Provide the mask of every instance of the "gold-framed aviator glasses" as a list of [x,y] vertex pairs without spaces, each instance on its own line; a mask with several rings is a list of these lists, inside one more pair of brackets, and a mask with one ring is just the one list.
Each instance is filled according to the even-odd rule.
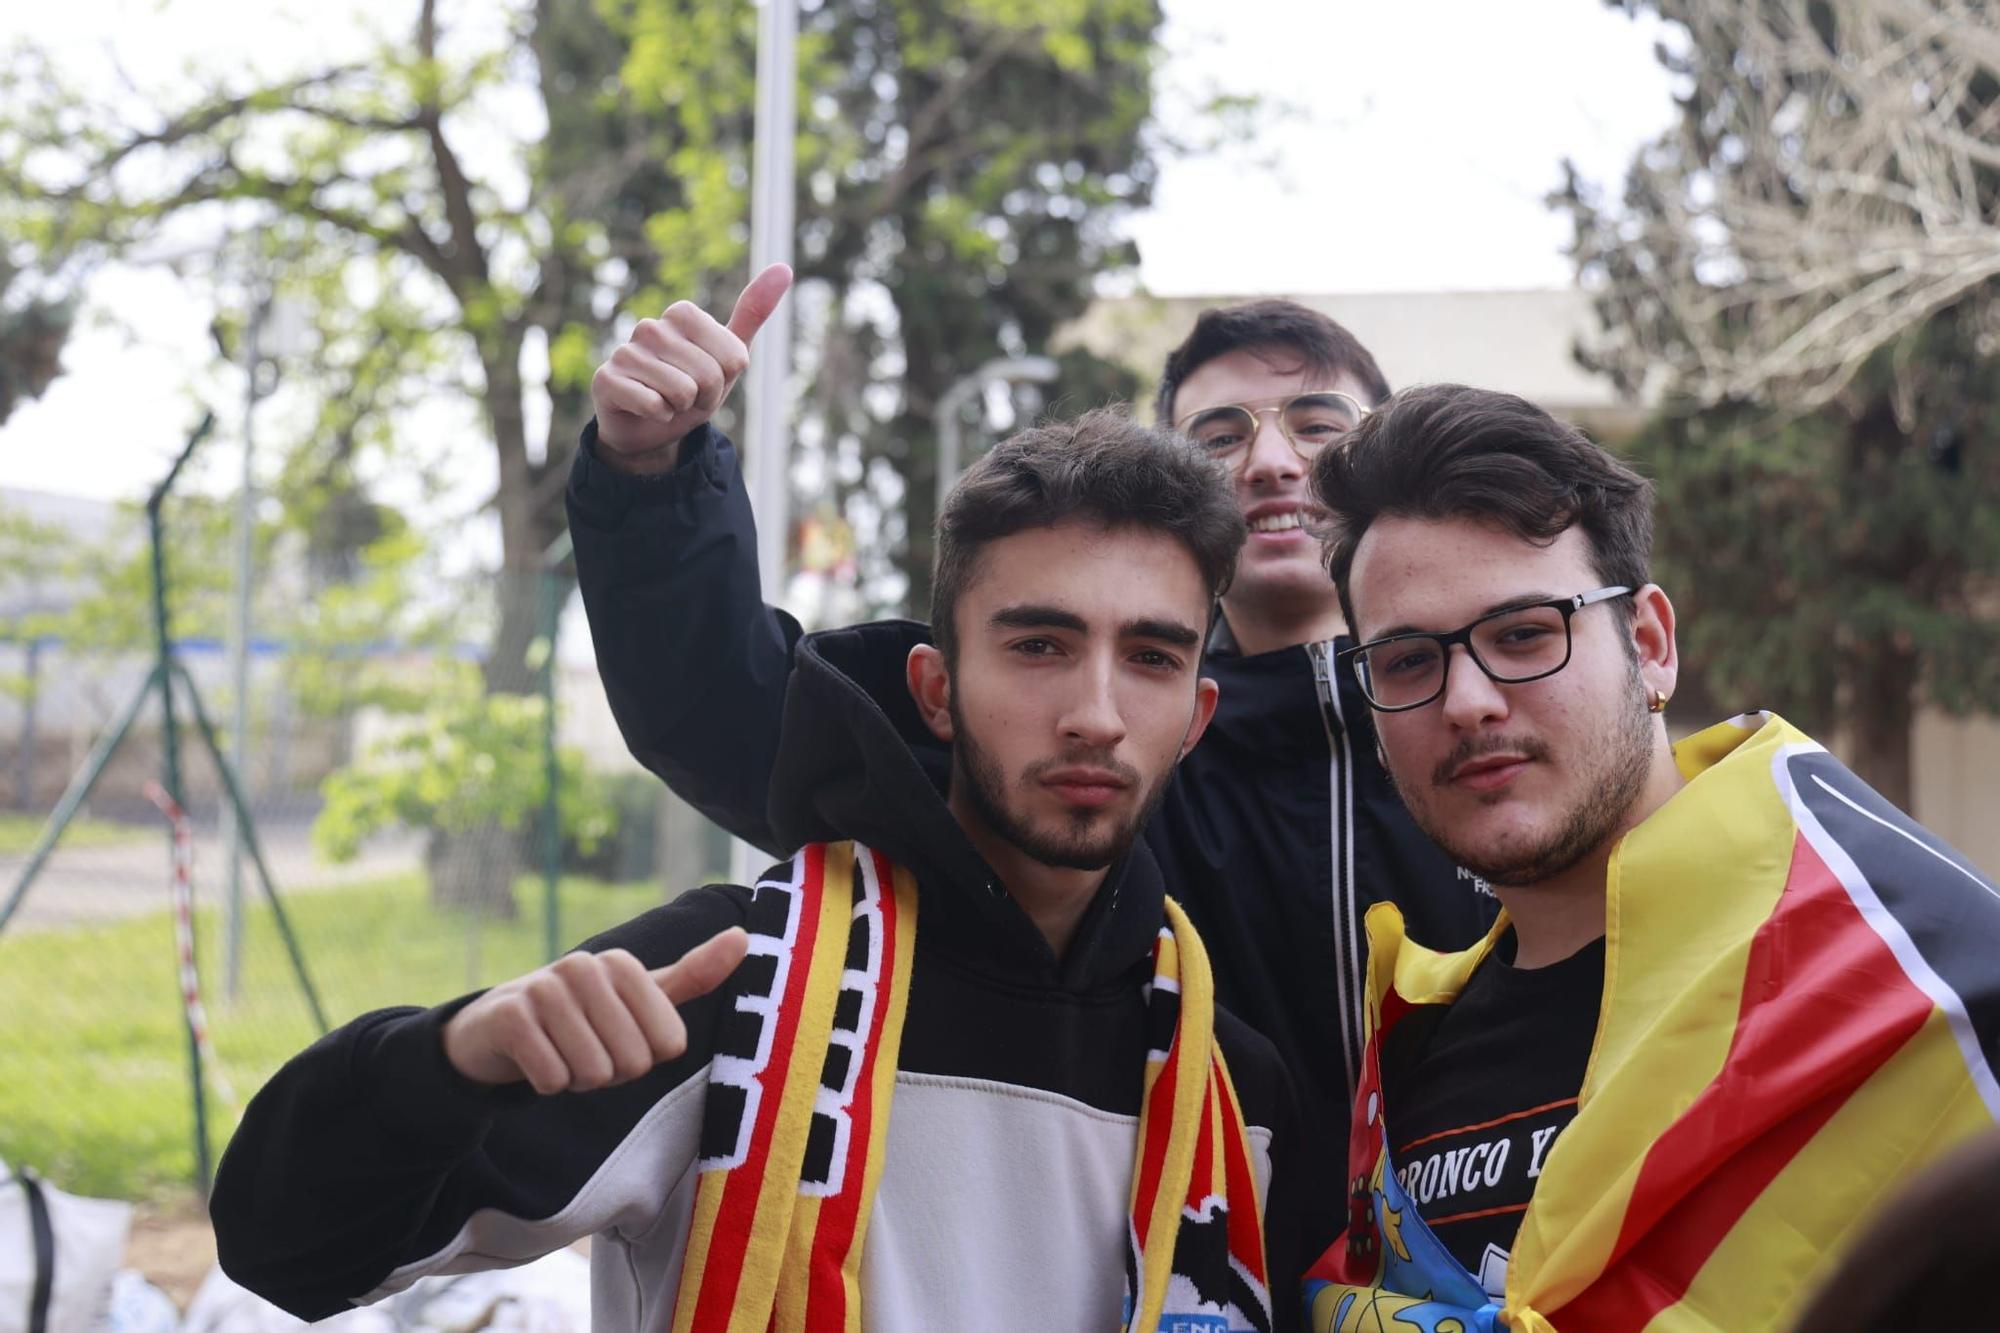
[[1422,707],[1440,696],[1445,688],[1454,645],[1463,645],[1472,662],[1490,679],[1500,684],[1519,684],[1553,675],[1569,664],[1572,646],[1571,619],[1581,609],[1633,593],[1628,586],[1607,586],[1568,597],[1498,609],[1451,633],[1395,633],[1345,650],[1340,656],[1349,660],[1369,705],[1379,712],[1400,712]]
[[1310,462],[1325,446],[1356,428],[1370,411],[1351,395],[1338,391],[1319,391],[1292,396],[1273,405],[1227,404],[1200,409],[1175,422],[1175,428],[1199,444],[1211,457],[1228,462],[1239,472],[1245,465],[1263,413],[1272,413],[1278,428],[1300,459]]

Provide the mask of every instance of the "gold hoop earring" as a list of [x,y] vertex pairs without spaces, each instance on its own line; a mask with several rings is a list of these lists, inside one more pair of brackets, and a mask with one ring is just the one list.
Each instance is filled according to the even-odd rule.
[[1649,712],[1653,714],[1664,714],[1668,700],[1668,696],[1664,690],[1656,688],[1653,692],[1652,698],[1649,704]]

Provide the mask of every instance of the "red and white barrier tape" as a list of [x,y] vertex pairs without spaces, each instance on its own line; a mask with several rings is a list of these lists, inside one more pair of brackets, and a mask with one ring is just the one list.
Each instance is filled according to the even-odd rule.
[[201,999],[195,953],[192,914],[193,837],[191,823],[184,809],[155,781],[148,781],[143,791],[171,822],[173,841],[173,860],[171,884],[180,988],[187,1019],[208,1075],[221,1101],[232,1114],[237,1108],[236,1098],[211,1041],[205,1010]]

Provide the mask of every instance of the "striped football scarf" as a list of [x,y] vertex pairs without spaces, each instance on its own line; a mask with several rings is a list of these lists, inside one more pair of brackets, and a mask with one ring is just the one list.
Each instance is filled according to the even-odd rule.
[[[750,952],[732,983],[733,1006],[719,1021],[703,1123],[696,1199],[673,1325],[676,1333],[817,1333],[862,1328],[859,1273],[866,1228],[881,1173],[911,968],[918,903],[914,879],[885,856],[855,842],[808,845],[792,859],[788,877],[760,882],[749,913]],[[1148,998],[1148,1051],[1128,1236],[1125,1333],[1149,1333],[1176,1325],[1223,1333],[1268,1333],[1271,1319],[1261,1223],[1242,1114],[1213,1032],[1213,984],[1203,948],[1178,906],[1168,901]]]
[[1351,1227],[1309,1272],[1308,1297],[1314,1331],[1492,1329],[1497,1315],[1510,1333],[1613,1328],[1661,1332],[1786,1329],[1884,1197],[1937,1155],[2000,1121],[2000,890],[1781,718],[1760,713],[1707,729],[1675,748],[1686,787],[1621,841],[1607,871],[1606,974],[1596,1041],[1574,1119],[1550,1149],[1512,1250],[1502,1302],[1491,1302],[1424,1225],[1387,1164],[1378,1063],[1381,1035],[1420,1006],[1451,1003],[1505,925],[1467,952],[1440,956],[1407,940],[1393,907],[1369,913],[1369,1043],[1350,1141]]

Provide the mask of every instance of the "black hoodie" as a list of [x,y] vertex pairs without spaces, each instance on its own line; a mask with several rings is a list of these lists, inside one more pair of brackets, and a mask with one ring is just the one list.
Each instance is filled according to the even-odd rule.
[[[867,677],[919,639],[921,626],[888,623],[810,637],[800,644],[772,791],[771,817],[794,843],[853,838],[884,852],[918,877],[919,925],[885,1164],[864,1251],[862,1311],[867,1328],[1113,1328],[1119,1315],[1127,1212],[1147,1038],[1142,994],[1163,912],[1162,878],[1143,842],[1111,870],[1061,960],[964,836],[942,799],[942,763],[920,764],[910,741],[928,736],[906,694]],[[440,1028],[470,997],[430,1010],[385,1010],[359,1018],[294,1058],[254,1099],[222,1161],[211,1206],[222,1267],[237,1281],[303,1317],[316,1318],[399,1291],[422,1275],[515,1264],[591,1235],[596,1328],[667,1330],[696,1185],[696,1146],[717,1013],[727,987],[683,1007],[691,1049],[635,1083],[600,1092],[538,1097],[521,1085],[495,1090],[466,1082],[443,1059]],[[1281,1329],[1299,1326],[1296,1116],[1289,1081],[1270,1044],[1221,1011],[1216,1030],[1241,1100],[1259,1180],[1275,1182],[1267,1213],[1274,1313]],[[750,889],[720,884],[693,891],[584,945],[629,950],[651,968],[745,917]]]
[[[1441,951],[1468,947],[1486,934],[1498,903],[1416,829],[1377,758],[1373,718],[1351,673],[1333,669],[1342,639],[1244,656],[1219,632],[1203,667],[1222,687],[1216,713],[1200,743],[1181,764],[1145,834],[1169,891],[1187,910],[1208,947],[1221,1003],[1274,1042],[1292,1072],[1314,1140],[1309,1167],[1324,1240],[1345,1226],[1344,1152],[1361,1045],[1366,948],[1361,919],[1375,902],[1396,902],[1412,938]],[[773,767],[786,731],[783,698],[800,627],[760,599],[754,522],[732,444],[707,426],[686,437],[678,467],[660,478],[630,478],[596,458],[594,423],[586,427],[570,479],[568,506],[580,586],[607,695],[630,751],[682,796],[732,833],[772,852],[792,850],[798,834],[773,803]],[[851,677],[891,711],[907,707],[904,635],[857,641],[867,661],[843,660]],[[905,726],[926,765],[946,762],[942,745]]]

